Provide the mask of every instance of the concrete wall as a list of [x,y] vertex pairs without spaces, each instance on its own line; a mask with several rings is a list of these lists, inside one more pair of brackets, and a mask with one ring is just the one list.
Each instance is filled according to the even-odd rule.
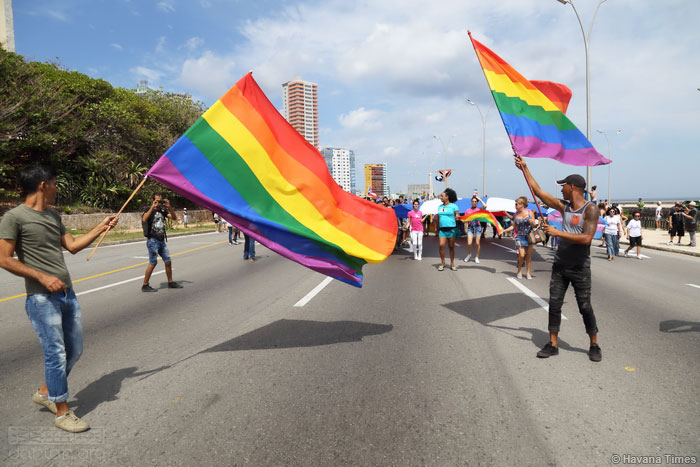
[[[91,214],[61,215],[63,222],[67,228],[77,230],[90,230],[107,216],[117,214],[115,213],[97,213]],[[115,230],[142,230],[141,219],[142,213],[121,213],[119,222]],[[198,210],[194,211],[188,211],[188,222],[190,226],[198,224],[209,223],[213,224],[213,216],[211,212],[207,210]],[[176,224],[181,226],[183,222],[182,215],[183,211],[177,210],[178,219]]]

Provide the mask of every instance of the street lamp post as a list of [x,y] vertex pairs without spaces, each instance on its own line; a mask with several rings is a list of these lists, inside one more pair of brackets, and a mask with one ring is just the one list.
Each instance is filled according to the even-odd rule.
[[482,192],[482,196],[486,196],[486,150],[485,129],[485,125],[486,119],[490,110],[490,106],[487,110],[486,115],[482,114],[482,113],[478,104],[470,99],[466,99],[466,102],[476,107],[479,112],[482,122],[482,131],[483,153],[483,171]]
[[[590,35],[591,37],[592,28],[597,14],[600,7],[606,0],[600,0],[594,14],[589,27],[588,34],[586,35],[581,19],[572,0],[556,0],[563,4],[570,4],[575,13],[580,26],[584,41],[586,66],[586,99],[587,131],[586,136],[590,142],[591,137],[590,96],[590,78],[589,55]],[[587,185],[590,191],[592,173],[591,167],[587,167],[586,173],[587,177]]]
[[[612,163],[609,163],[608,166],[608,203],[612,203],[611,196],[611,167]],[[604,131],[600,130],[595,130],[604,136],[607,142],[608,150],[607,158],[612,160],[611,146],[609,139]],[[619,129],[615,131],[615,135],[619,135],[623,130]]]

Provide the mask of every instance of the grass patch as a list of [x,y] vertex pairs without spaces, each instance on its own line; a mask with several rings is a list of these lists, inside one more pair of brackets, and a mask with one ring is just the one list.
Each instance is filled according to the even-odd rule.
[[[142,231],[125,231],[117,229],[108,233],[103,242],[103,244],[128,240],[145,240],[145,238]],[[169,236],[173,236],[176,234],[189,233],[208,232],[215,231],[215,226],[213,222],[212,224],[193,225],[187,228],[182,227],[166,229]],[[67,229],[72,235],[77,236],[82,235],[88,231],[82,230]],[[91,243],[94,244],[99,240],[99,236]]]

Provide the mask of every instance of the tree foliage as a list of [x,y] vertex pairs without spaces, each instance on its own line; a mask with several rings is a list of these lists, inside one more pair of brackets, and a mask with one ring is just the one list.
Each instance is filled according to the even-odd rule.
[[[176,141],[203,112],[203,104],[192,100],[190,96],[157,91],[141,95],[74,71],[65,70],[55,63],[26,62],[21,56],[4,50],[0,46],[0,200],[17,198],[16,176],[21,168],[32,163],[52,164],[58,169],[59,205],[69,205],[78,203],[101,208],[118,209],[155,161]],[[162,189],[157,184],[147,184],[135,203],[145,202],[153,192]]]

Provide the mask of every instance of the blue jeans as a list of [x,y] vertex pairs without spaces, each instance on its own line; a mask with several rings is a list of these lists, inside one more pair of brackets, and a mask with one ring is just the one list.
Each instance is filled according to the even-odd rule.
[[28,317],[38,336],[43,350],[45,365],[45,380],[48,388],[49,400],[55,402],[63,402],[67,400],[68,394],[67,376],[82,354],[83,346],[83,340],[80,308],[73,289],[52,293],[40,293],[28,295],[25,307]]
[[246,260],[250,258],[255,258],[255,240],[251,237],[245,234],[244,235],[244,248],[243,259]]
[[480,223],[476,225],[468,225],[467,231],[468,235],[477,236],[475,237],[480,237],[483,231]]
[[155,238],[147,238],[147,247],[149,255],[149,263],[154,265],[157,264],[157,258],[159,254],[165,263],[172,262],[169,254],[169,250],[166,244],[165,240],[159,240]]
[[607,249],[608,256],[612,256],[613,257],[618,255],[619,251],[619,237],[615,234],[605,234],[606,245]]

